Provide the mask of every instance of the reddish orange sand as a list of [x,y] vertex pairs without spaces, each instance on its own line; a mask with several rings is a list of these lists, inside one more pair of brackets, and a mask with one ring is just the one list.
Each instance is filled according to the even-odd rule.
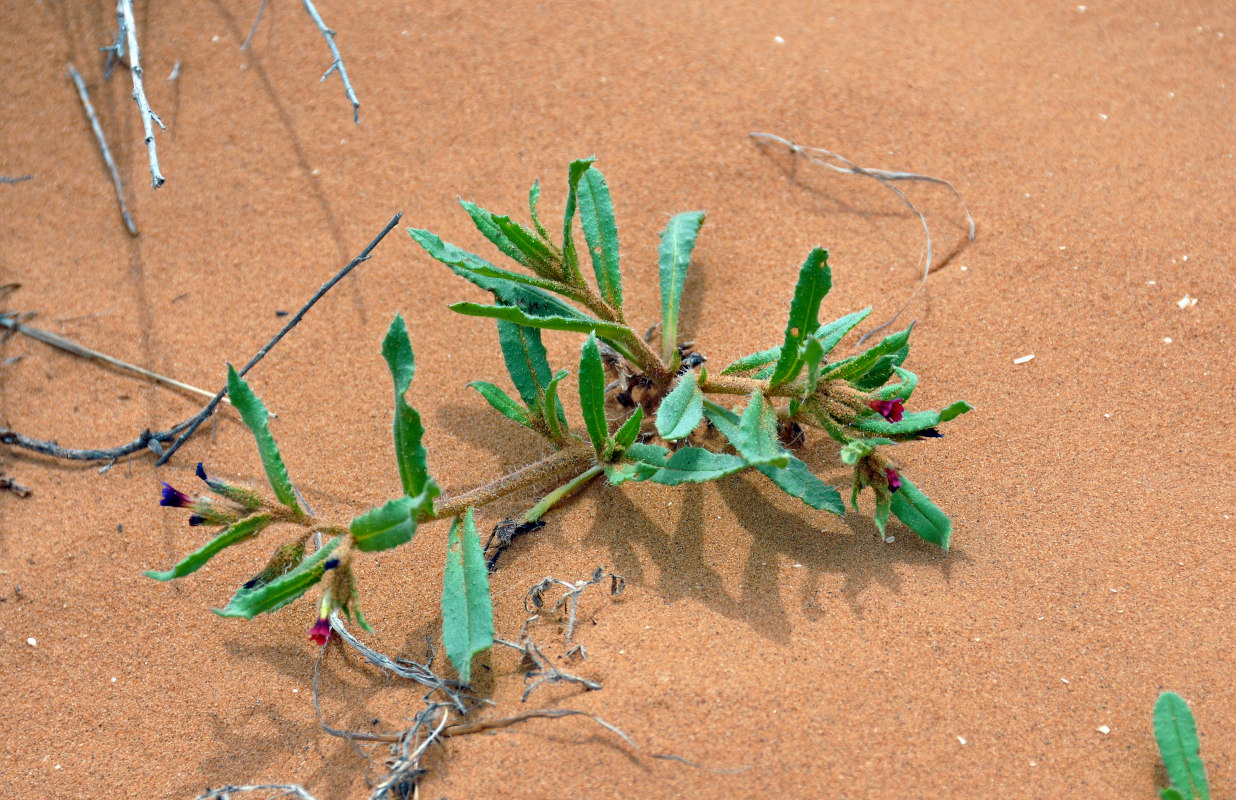
[[[896,198],[873,182],[801,168],[751,145],[746,133],[762,129],[843,153],[866,165],[928,172],[955,180],[978,220],[978,240],[968,247],[952,197],[928,186],[909,189],[930,215],[943,263],[913,306],[918,409],[965,397],[977,410],[947,426],[947,438],[900,449],[908,474],[954,518],[954,547],[945,555],[894,524],[895,544],[881,545],[866,514],[837,519],[778,494],[756,475],[698,488],[594,486],[512,550],[492,582],[499,633],[518,631],[523,591],[546,574],[578,580],[603,564],[628,577],[623,599],[586,595],[579,634],[601,692],[543,688],[527,706],[585,709],[622,726],[643,748],[746,772],[722,776],[638,755],[584,719],[544,721],[451,741],[429,756],[422,797],[1152,798],[1165,779],[1151,732],[1151,709],[1160,690],[1179,691],[1195,709],[1215,797],[1236,796],[1235,608],[1232,247],[1236,15],[1221,3],[662,3],[322,2],[363,104],[356,128],[335,75],[319,85],[328,50],[297,2],[270,3],[250,52],[240,51],[258,2],[137,3],[151,102],[170,128],[157,138],[167,186],[150,191],[138,117],[123,72],[103,83],[98,49],[113,37],[112,6],[49,1],[4,11],[0,173],[36,177],[0,188],[0,282],[22,282],[8,310],[39,311],[37,324],[130,361],[215,390],[228,360],[241,363],[396,212],[456,243],[490,253],[454,201],[458,194],[523,219],[528,185],[541,178],[547,219],[561,213],[567,161],[594,152],[614,191],[625,256],[628,316],[644,325],[659,317],[655,237],[673,211],[707,209],[682,325],[715,365],[779,341],[797,267],[812,245],[831,247],[835,288],[824,311],[832,317],[871,304],[886,317],[913,288],[921,231]],[[210,614],[265,559],[272,542],[245,545],[174,586],[141,577],[197,547],[204,534],[156,503],[161,480],[192,488],[195,462],[255,483],[262,474],[250,437],[228,411],[161,470],[148,454],[99,471],[5,449],[2,467],[33,494],[0,496],[1,796],[8,798],[187,798],[225,782],[301,782],[321,800],[365,796],[365,761],[318,727],[310,700],[312,599],[247,624]],[[419,363],[410,398],[426,417],[433,474],[454,493],[544,453],[544,445],[491,412],[465,382],[502,378],[492,322],[453,315],[447,301],[483,296],[432,261],[400,230],[252,372],[295,480],[317,512],[344,519],[398,492],[389,431],[390,383],[378,344],[393,313],[407,316]],[[110,446],[191,415],[198,401],[15,337],[0,349],[0,423],[69,446]],[[446,523],[436,523],[403,548],[364,559],[359,572],[375,648],[421,659],[425,634],[436,639]],[[419,688],[381,675],[335,645],[323,661],[323,713],[337,727],[398,731],[421,706]],[[84,73],[126,182],[141,238],[126,235],[92,135],[65,71],[70,60]],[[523,676],[512,652],[477,661],[497,715],[519,712]],[[838,485],[846,474],[817,435],[804,454]],[[547,335],[552,362],[576,369],[579,337]],[[526,496],[481,511],[483,528],[527,505]],[[562,637],[548,624],[537,635],[556,654]]]

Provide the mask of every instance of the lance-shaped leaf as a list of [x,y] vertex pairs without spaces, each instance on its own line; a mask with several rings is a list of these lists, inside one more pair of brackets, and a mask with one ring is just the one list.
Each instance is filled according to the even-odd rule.
[[702,419],[704,397],[698,386],[697,377],[692,370],[684,372],[672,390],[663,399],[656,415],[656,428],[661,437],[668,441],[681,439],[691,434]]
[[749,466],[744,459],[727,454],[717,453],[698,447],[682,447],[667,458],[660,454],[645,450],[649,445],[633,445],[627,451],[627,456],[641,462],[635,478],[641,480],[647,480],[671,486],[687,483],[701,483],[716,480],[738,472]]
[[640,434],[643,418],[643,410],[641,406],[636,406],[635,410],[613,435],[613,455],[620,456],[636,441]]
[[775,386],[795,379],[802,368],[801,346],[806,337],[812,335],[819,326],[818,315],[821,302],[831,288],[831,272],[827,262],[829,252],[820,248],[814,248],[801,267],[792,303],[781,352],[770,381]]
[[478,256],[441,240],[438,236],[426,230],[409,228],[408,232],[432,257],[448,266],[453,272],[494,295],[501,303],[517,307],[532,315],[588,319],[582,312],[550,293],[559,285],[544,279],[499,269]]
[[605,400],[604,395],[605,382],[604,369],[595,335],[590,335],[582,349],[579,374],[579,393],[581,408],[588,433],[598,457],[602,457],[606,451],[609,437],[604,405]]
[[527,258],[503,231],[501,227],[495,220],[495,215],[471,202],[460,198],[458,201],[472,219],[478,230],[503,253],[522,265],[527,265]]
[[257,614],[274,611],[294,601],[322,579],[325,572],[325,562],[343,540],[339,536],[328,541],[317,551],[291,570],[269,582],[251,589],[239,589],[223,609],[214,609],[215,613],[223,617],[239,617],[250,619]]
[[576,283],[582,283],[582,279],[578,264],[578,257],[574,239],[573,223],[578,203],[578,185],[583,175],[595,160],[595,156],[571,162],[568,172],[568,192],[564,215],[563,256],[568,270]]
[[844,464],[852,466],[875,450],[878,445],[895,445],[895,441],[885,438],[870,438],[849,441],[841,448],[840,459]]
[[947,551],[951,533],[951,522],[945,514],[904,475],[900,475],[901,487],[891,495],[891,511],[922,539],[935,544]]
[[462,519],[456,518],[450,529],[442,595],[443,639],[444,648],[462,683],[469,684],[471,661],[475,655],[492,647],[494,631],[487,565],[481,548],[473,517],[473,510],[469,508]]
[[736,374],[753,370],[772,364],[779,359],[781,352],[781,346],[775,347],[740,358],[723,369],[721,374]]
[[284,505],[296,511],[300,510],[296,496],[277,446],[268,426],[269,415],[263,403],[253,392],[244,379],[240,377],[234,368],[228,364],[228,394],[233,406],[237,409],[254,438],[269,482],[278,500]]
[[466,385],[477,390],[489,403],[497,411],[512,420],[520,424],[532,428],[531,424],[524,407],[508,395],[500,388],[492,383],[484,381],[474,381]]
[[[804,462],[786,453],[787,464],[783,467],[759,464],[755,468],[786,493],[799,499],[812,508],[829,511],[838,515],[844,515],[844,504],[837,490],[813,474]],[[742,438],[741,419],[738,415],[710,401],[706,401],[704,411],[709,420],[731,442]]]
[[864,352],[831,364],[824,374],[823,378],[854,381],[864,375],[874,367],[882,356],[896,353],[906,347],[914,326],[914,322],[904,330],[887,336],[874,346]]
[[1161,756],[1174,789],[1182,796],[1192,800],[1210,800],[1210,792],[1204,765],[1200,757],[1200,744],[1193,715],[1184,699],[1174,692],[1163,692],[1154,706],[1153,721],[1154,730]]
[[422,444],[424,429],[419,413],[407,403],[405,397],[415,373],[414,355],[404,320],[401,315],[396,315],[389,327],[383,342],[382,353],[389,366],[394,383],[395,405],[393,428],[394,447],[401,480],[405,494],[410,497],[415,497],[428,489],[434,497],[440,492],[428,473],[426,451]]
[[[758,391],[752,394],[747,407],[739,419],[737,427],[726,423],[729,421],[714,411],[709,417],[747,462],[753,465],[787,466],[789,456],[781,446],[777,434],[776,408],[764,398],[763,394]],[[717,419],[723,420],[718,425]]]
[[530,189],[529,194],[529,201],[530,217],[538,234],[544,241],[549,242],[550,238],[549,233],[539,218],[537,209],[540,193],[539,180],[534,180],[534,183]]
[[541,276],[553,279],[560,279],[562,275],[560,258],[553,248],[544,242],[532,231],[506,216],[492,215],[493,222],[506,237],[523,256],[520,262]]
[[801,357],[806,370],[806,384],[802,396],[806,398],[813,395],[819,382],[821,371],[821,366],[825,358],[825,352],[820,342],[814,337],[810,337],[803,343]]
[[617,338],[623,336],[627,329],[620,325],[584,317],[534,316],[517,307],[511,306],[489,306],[468,302],[459,302],[448,307],[452,310],[465,315],[499,319],[530,327],[585,333],[596,332],[599,336]]
[[600,171],[590,166],[583,174],[577,186],[579,214],[601,296],[613,309],[621,309],[623,301],[619,260],[619,245],[612,203],[607,182]]
[[876,507],[873,519],[875,525],[882,539],[886,537],[886,532],[887,524],[891,507],[891,499],[889,493],[882,490],[876,490]]
[[884,387],[874,394],[878,399],[887,400],[898,398],[905,400],[909,399],[917,385],[918,379],[917,375],[900,367],[895,367],[894,372],[900,379],[899,383]]
[[906,412],[900,421],[893,422],[874,414],[856,421],[852,424],[857,429],[883,436],[907,436],[936,426],[969,411],[973,408],[965,401],[958,401],[939,411]]
[[558,395],[558,389],[561,382],[569,373],[566,369],[557,371],[546,388],[546,403],[543,409],[543,419],[547,427],[551,439],[556,442],[565,443],[570,435],[562,404]]
[[204,566],[212,557],[226,548],[255,536],[271,522],[270,514],[256,514],[233,523],[198,550],[186,557],[169,570],[160,572],[152,570],[144,572],[146,576],[159,581],[166,581],[183,577],[192,573]]
[[686,275],[699,230],[705,219],[704,211],[691,211],[675,215],[661,233],[659,252],[659,265],[662,307],[662,358],[668,365],[677,349],[678,318]]
[[539,330],[500,320],[497,322],[500,344],[508,372],[522,400],[531,409],[538,410],[544,405],[546,389],[551,379],[551,371]]
[[363,552],[375,552],[393,548],[410,541],[417,528],[417,515],[424,508],[432,509],[432,499],[427,499],[425,493],[414,498],[406,496],[388,502],[352,519],[350,526],[351,535],[356,549]]
[[831,352],[846,334],[866,318],[870,313],[872,309],[869,307],[861,311],[854,312],[827,324],[823,325],[816,331],[815,336],[820,342],[826,355]]
[[893,353],[881,356],[874,365],[863,375],[852,382],[853,386],[863,391],[872,391],[884,385],[905,360],[909,352],[908,344],[899,350]]

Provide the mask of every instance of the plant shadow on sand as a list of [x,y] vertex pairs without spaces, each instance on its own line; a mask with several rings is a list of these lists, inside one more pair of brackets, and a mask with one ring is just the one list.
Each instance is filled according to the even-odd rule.
[[704,486],[686,486],[674,500],[682,509],[676,530],[665,531],[646,516],[639,505],[618,489],[597,494],[596,522],[586,540],[606,546],[612,554],[613,568],[634,584],[645,585],[648,580],[639,551],[651,558],[661,574],[657,590],[668,602],[691,598],[726,616],[741,621],[774,642],[788,643],[792,625],[785,608],[781,556],[803,566],[805,572],[800,604],[805,615],[819,614],[819,589],[825,575],[842,575],[845,582],[841,592],[857,617],[864,613],[858,596],[873,583],[886,587],[893,595],[900,591],[899,565],[937,565],[947,582],[954,565],[966,555],[956,548],[945,554],[898,526],[896,543],[886,546],[879,545],[874,525],[869,519],[852,514],[833,525],[849,525],[852,534],[835,534],[809,518],[827,516],[804,508],[802,513],[787,512],[770,501],[754,476],[738,475],[715,483],[715,489],[751,540],[741,579],[739,597],[730,593],[722,576],[708,564],[713,560],[706,549],[706,522],[703,508]]

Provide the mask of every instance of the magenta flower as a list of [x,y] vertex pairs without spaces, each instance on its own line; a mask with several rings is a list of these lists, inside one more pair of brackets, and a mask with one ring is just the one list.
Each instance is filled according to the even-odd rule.
[[898,474],[896,470],[892,468],[885,468],[885,474],[890,492],[896,492],[902,485]]
[[873,400],[868,403],[869,407],[891,422],[899,422],[902,418],[904,410],[903,400],[899,397],[892,400]]
[[329,640],[331,633],[331,627],[329,618],[325,617],[319,617],[315,623],[309,630],[309,637],[317,646],[324,646]]
[[194,501],[192,498],[176,489],[164,481],[162,492],[162,496],[160,501],[160,505],[165,506],[182,508],[193,507]]

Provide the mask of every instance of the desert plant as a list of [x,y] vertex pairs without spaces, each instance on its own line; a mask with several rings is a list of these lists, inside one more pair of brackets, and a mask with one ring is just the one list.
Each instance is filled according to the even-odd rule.
[[[529,194],[531,228],[466,201],[461,203],[485,238],[527,271],[504,270],[419,228],[408,232],[430,255],[497,298],[493,306],[462,301],[450,307],[461,314],[494,318],[505,365],[518,399],[488,380],[470,384],[502,415],[548,439],[555,453],[456,498],[443,497],[428,472],[421,420],[404,399],[415,370],[412,347],[401,316],[393,320],[381,349],[395,380],[395,451],[405,494],[343,525],[324,523],[301,508],[270,434],[263,405],[233,370],[228,393],[255,437],[276,501],[212,478],[198,465],[208,489],[229,504],[189,497],[165,484],[163,503],[192,509],[191,523],[224,527],[216,538],[169,571],[147,573],[160,580],[184,577],[222,549],[279,522],[301,527],[296,538],[280,546],[264,571],[242,587],[219,614],[246,618],[287,605],[317,583],[324,584],[312,638],[326,642],[331,610],[354,612],[363,627],[352,569],[353,553],[388,549],[409,541],[420,523],[453,517],[443,594],[444,644],[466,683],[471,657],[491,645],[493,633],[487,578],[471,510],[536,483],[557,486],[519,518],[494,528],[502,546],[516,533],[535,528],[550,508],[603,473],[611,484],[645,480],[668,485],[709,482],[752,468],[810,507],[844,514],[842,496],[789,451],[804,442],[804,426],[821,428],[840,445],[840,460],[853,468],[851,503],[869,486],[875,494],[875,524],[883,537],[891,512],[922,538],[947,550],[951,521],[903,473],[888,451],[899,443],[941,436],[936,426],[970,410],[963,400],[936,411],[905,411],[918,379],[904,367],[911,326],[856,355],[830,362],[827,355],[870,313],[870,307],[821,326],[817,316],[832,283],[827,250],[812,249],[800,270],[782,343],[741,359],[712,375],[692,344],[678,341],[678,315],[691,254],[705,214],[691,211],[673,217],[661,235],[659,254],[662,313],[659,349],[625,319],[617,230],[608,185],[590,157],[570,164],[562,244],[555,243],[538,215],[539,183]],[[578,399],[585,430],[571,431],[560,395],[568,371],[551,369],[541,338],[542,328],[585,334],[578,374]],[[585,279],[575,240],[577,215],[596,284]],[[744,408],[730,409],[709,396],[745,396]],[[314,534],[332,537],[308,557],[306,547]]]
[[1175,692],[1163,692],[1156,702],[1153,715],[1154,730],[1160,753],[1172,785],[1160,791],[1161,800],[1210,800],[1210,793],[1204,765],[1200,757],[1200,745],[1194,718],[1185,700]]

